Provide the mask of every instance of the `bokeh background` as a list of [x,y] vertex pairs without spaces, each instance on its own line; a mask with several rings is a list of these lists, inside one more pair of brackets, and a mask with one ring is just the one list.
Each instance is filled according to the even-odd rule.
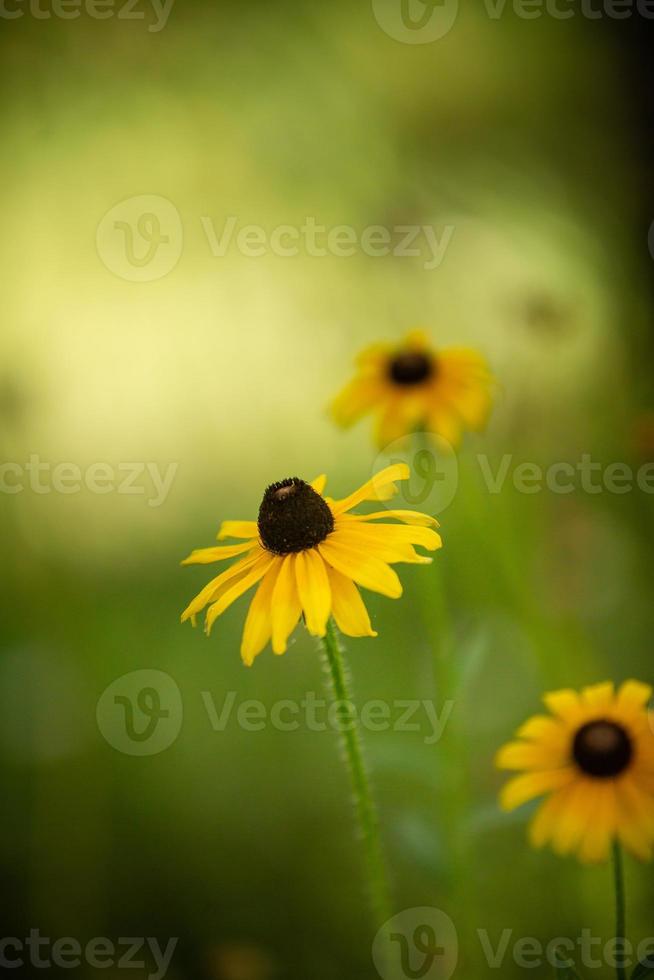
[[[160,506],[152,506],[151,482],[140,477],[145,493],[1,492],[3,629],[0,651],[0,747],[3,793],[3,936],[96,937],[180,937],[168,975],[173,980],[323,980],[374,977],[371,928],[345,773],[333,732],[212,729],[205,699],[274,702],[324,694],[324,676],[315,642],[300,629],[283,659],[266,652],[246,671],[237,653],[246,602],[240,601],[219,621],[211,638],[179,624],[179,612],[207,579],[207,569],[177,566],[191,548],[210,545],[222,518],[254,518],[264,486],[286,476],[328,473],[332,492],[343,496],[382,465],[365,423],[345,434],[333,430],[325,409],[361,346],[423,324],[439,345],[467,344],[484,351],[500,384],[488,432],[467,438],[459,453],[457,493],[440,513],[445,546],[432,567],[403,570],[404,599],[368,598],[379,638],[351,641],[348,649],[357,699],[454,701],[454,712],[439,744],[427,745],[422,732],[364,733],[399,910],[430,905],[448,912],[459,934],[458,978],[491,976],[476,930],[534,937],[613,935],[609,869],[588,869],[527,849],[525,812],[509,818],[498,812],[493,754],[551,687],[633,676],[652,681],[652,497],[643,493],[518,493],[510,480],[514,465],[592,459],[640,466],[654,459],[651,357],[651,123],[644,72],[647,22],[520,17],[465,5],[445,37],[413,45],[384,31],[371,5],[177,1],[160,31],[150,6],[135,6],[143,19],[24,16],[2,22],[2,338],[0,342],[0,446],[3,461],[24,466],[32,453],[47,463],[174,466],[172,487]],[[207,222],[219,233],[230,214],[243,225],[369,225],[425,224],[454,231],[440,266],[425,270],[423,257],[339,256],[211,254]],[[174,744],[152,756],[132,756],[109,742],[95,720],[98,699],[115,680],[140,669],[164,671],[180,689],[184,720]],[[127,198],[164,197],[180,216],[171,246],[178,260],[165,276],[138,282],[97,232],[105,215]],[[629,862],[630,932],[635,941],[651,933],[652,875]],[[500,493],[487,492],[476,456],[483,452],[494,472],[509,454],[509,476]],[[525,973],[508,955],[500,973],[507,980]],[[123,975],[84,966],[61,975]]]

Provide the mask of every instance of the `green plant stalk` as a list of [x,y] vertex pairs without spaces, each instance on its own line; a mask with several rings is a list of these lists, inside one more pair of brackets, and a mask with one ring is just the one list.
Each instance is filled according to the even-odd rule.
[[[340,725],[343,748],[349,771],[353,793],[355,810],[364,849],[372,908],[377,927],[386,922],[392,915],[390,893],[376,809],[364,760],[361,736],[357,722],[349,715]],[[330,619],[322,645],[325,660],[331,678],[333,698],[336,703],[353,703],[348,681],[348,672],[335,624]]]
[[[613,862],[616,904],[616,944],[619,943],[621,948],[621,954],[623,957],[626,937],[626,911],[624,877],[623,858],[621,846],[617,840],[613,843]],[[623,959],[619,959],[616,955],[616,972],[617,980],[626,980],[627,974]]]
[[[466,852],[465,829],[467,817],[471,810],[469,779],[469,762],[455,706],[454,716],[448,723],[446,745],[437,747],[439,755],[440,786],[436,793],[437,817],[447,847],[450,900],[457,911],[467,910],[468,915],[462,922],[462,941],[468,943],[465,922],[474,921],[475,888],[471,878]],[[453,650],[453,628],[451,611],[446,593],[445,580],[439,552],[435,553],[433,567],[421,579],[419,592],[425,629],[431,646],[434,695],[442,709],[448,699],[459,701],[461,679]],[[424,451],[434,454],[438,451],[425,432],[419,429],[414,434],[414,454]]]

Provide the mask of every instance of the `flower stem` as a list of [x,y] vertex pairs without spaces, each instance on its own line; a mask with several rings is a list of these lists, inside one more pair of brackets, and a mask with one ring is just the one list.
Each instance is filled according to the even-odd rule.
[[339,727],[353,791],[355,809],[362,841],[364,846],[372,907],[377,925],[381,925],[391,917],[391,901],[376,809],[372,795],[370,783],[363,756],[363,747],[358,723],[347,706],[353,703],[348,681],[348,672],[335,624],[330,619],[322,645],[325,659],[331,679],[334,702],[342,704],[341,722]]
[[616,952],[616,972],[617,980],[626,980],[627,975],[624,963],[626,932],[626,921],[624,875],[622,849],[617,839],[613,845],[613,859],[616,905],[616,945],[620,944],[620,952]]

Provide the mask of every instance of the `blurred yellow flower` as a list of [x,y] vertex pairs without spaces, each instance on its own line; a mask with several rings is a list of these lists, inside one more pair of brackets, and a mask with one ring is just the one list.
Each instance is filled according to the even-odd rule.
[[483,428],[490,412],[492,401],[490,391],[493,379],[485,360],[478,352],[466,348],[434,349],[424,331],[415,330],[409,333],[400,344],[380,343],[364,349],[356,359],[357,374],[331,404],[331,413],[337,424],[347,428],[365,414],[372,413],[376,416],[375,439],[380,448],[420,428],[439,435],[453,445],[457,445],[465,428],[476,430]]
[[[415,552],[415,544],[432,551],[442,547],[441,537],[431,528],[438,525],[434,518],[413,511],[389,510],[362,515],[349,512],[361,502],[389,500],[397,491],[394,481],[409,479],[408,466],[398,463],[383,470],[346,499],[336,501],[323,496],[326,479],[323,475],[309,484],[295,477],[270,485],[265,492],[256,521],[227,521],[222,524],[217,540],[228,538],[244,539],[243,543],[196,550],[182,564],[206,564],[238,556],[244,557],[208,584],[182,613],[182,622],[192,619],[208,605],[204,627],[208,634],[216,618],[247,590],[258,583],[258,589],[251,602],[242,637],[241,656],[248,667],[271,639],[274,653],[282,655],[302,613],[309,633],[323,638],[330,615],[343,633],[352,636],[376,636],[357,585],[396,599],[403,593],[401,583],[391,563],[429,563],[432,559]],[[383,518],[396,519],[404,524],[373,523]]]
[[545,695],[544,701],[552,716],[533,716],[517,733],[520,740],[507,745],[497,754],[496,765],[503,769],[525,771],[506,784],[501,795],[501,805],[506,810],[511,810],[536,797],[550,794],[536,814],[530,828],[531,843],[538,848],[550,843],[555,852],[562,855],[574,852],[585,863],[603,862],[608,858],[612,844],[617,840],[640,860],[651,859],[654,840],[654,716],[648,710],[652,687],[630,679],[616,692],[611,682],[588,687],[581,691],[563,690]]

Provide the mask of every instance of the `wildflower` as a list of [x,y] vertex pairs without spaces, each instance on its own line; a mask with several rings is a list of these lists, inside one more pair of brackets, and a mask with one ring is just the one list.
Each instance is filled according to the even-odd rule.
[[[207,606],[205,629],[209,633],[215,621],[235,600],[254,586],[258,586],[247,613],[240,652],[248,667],[271,639],[274,653],[282,654],[302,614],[309,633],[324,638],[331,616],[342,633],[352,636],[375,636],[358,585],[395,599],[402,595],[402,585],[391,564],[402,562],[424,564],[433,560],[416,552],[415,545],[432,551],[441,547],[441,537],[432,529],[438,523],[428,515],[406,510],[386,510],[363,515],[351,511],[365,501],[388,501],[397,491],[394,481],[409,479],[409,470],[405,464],[395,464],[379,473],[350,496],[337,501],[323,495],[326,479],[323,475],[309,484],[296,476],[271,485],[265,490],[257,521],[226,521],[221,527],[217,540],[228,538],[242,539],[242,543],[195,550],[182,564],[206,564],[231,558],[240,560],[207,584],[182,614],[182,621],[193,620]],[[398,524],[387,523],[384,518],[402,522]]]
[[491,388],[493,380],[484,358],[476,351],[462,348],[435,350],[423,331],[411,331],[399,345],[380,343],[363,350],[357,358],[357,375],[332,402],[331,413],[337,424],[347,428],[364,415],[370,413],[376,415],[375,438],[380,448],[419,429],[437,434],[453,445],[458,445],[464,428],[475,430],[483,428],[491,409]]
[[501,793],[501,805],[510,811],[535,797],[548,796],[538,809],[530,828],[530,840],[537,848],[549,843],[557,854],[575,853],[583,863],[603,862],[609,857],[612,847],[621,844],[638,859],[651,859],[654,839],[654,722],[647,706],[652,694],[652,687],[630,679],[616,691],[610,682],[588,687],[581,691],[563,690],[546,695],[543,700],[552,715],[532,717],[517,733],[519,740],[506,745],[498,754],[496,763],[501,769],[523,770],[522,774],[509,781]]

